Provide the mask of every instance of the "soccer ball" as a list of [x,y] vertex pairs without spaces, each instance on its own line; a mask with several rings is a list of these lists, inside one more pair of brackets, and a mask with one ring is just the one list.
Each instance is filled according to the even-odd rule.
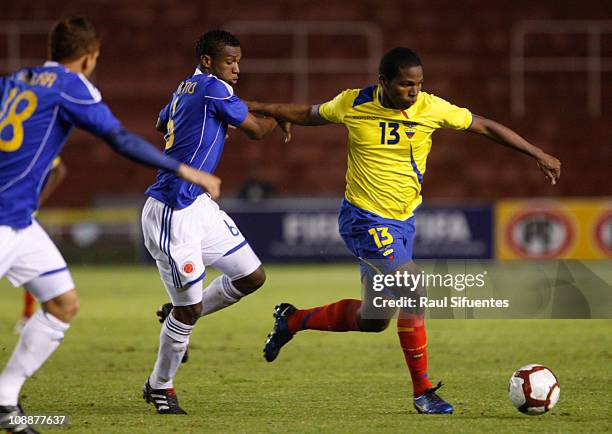
[[536,364],[531,364],[522,367],[515,372],[510,379],[508,390],[510,399],[516,408],[523,413],[530,415],[540,415],[545,413],[554,407],[559,398],[560,390],[558,380],[551,370],[544,366]]

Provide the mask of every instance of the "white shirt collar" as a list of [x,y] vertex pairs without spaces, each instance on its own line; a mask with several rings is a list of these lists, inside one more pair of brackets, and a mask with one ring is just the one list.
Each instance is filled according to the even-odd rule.
[[[205,73],[203,72],[202,72],[197,66],[193,75],[195,76],[197,75],[201,75]],[[215,76],[212,74],[208,73],[207,77]]]
[[65,65],[55,61],[46,61],[43,65],[43,67],[63,67],[67,72],[68,70],[69,69],[65,67]]

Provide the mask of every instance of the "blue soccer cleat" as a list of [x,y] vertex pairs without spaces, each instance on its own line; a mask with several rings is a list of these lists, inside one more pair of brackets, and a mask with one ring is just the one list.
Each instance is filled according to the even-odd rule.
[[453,406],[436,394],[437,390],[442,387],[442,383],[440,381],[436,387],[432,387],[419,396],[414,398],[414,406],[418,413],[425,414],[453,414]]
[[282,347],[293,338],[294,334],[289,331],[287,320],[297,309],[293,305],[286,303],[281,303],[275,307],[274,317],[275,321],[272,331],[269,333],[263,349],[264,357],[267,362],[271,362],[276,359]]

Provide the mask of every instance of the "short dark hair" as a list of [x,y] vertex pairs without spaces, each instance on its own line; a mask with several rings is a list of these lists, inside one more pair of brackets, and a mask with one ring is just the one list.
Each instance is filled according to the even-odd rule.
[[215,58],[221,51],[223,46],[239,47],[241,42],[232,34],[224,30],[214,29],[216,30],[211,30],[205,33],[197,40],[195,50],[196,64],[200,64],[202,55],[208,55],[212,58]]
[[386,52],[381,59],[379,67],[379,74],[389,80],[391,80],[399,74],[399,70],[404,67],[423,66],[419,57],[412,49],[401,47],[396,47]]
[[49,35],[48,47],[50,59],[54,61],[60,61],[73,60],[83,55],[96,51],[100,45],[100,38],[93,24],[86,19],[81,17],[68,17],[60,20],[55,23]]

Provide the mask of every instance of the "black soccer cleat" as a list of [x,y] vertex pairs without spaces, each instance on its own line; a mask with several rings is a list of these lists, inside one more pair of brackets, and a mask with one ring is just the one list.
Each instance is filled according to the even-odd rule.
[[177,396],[174,388],[162,389],[153,389],[150,385],[148,378],[143,387],[143,398],[146,402],[154,405],[159,414],[187,414],[179,405]]
[[293,338],[294,334],[289,331],[287,320],[297,309],[292,305],[288,303],[281,303],[275,307],[274,315],[275,321],[272,331],[268,335],[263,349],[264,357],[267,362],[271,362],[275,360],[280,352],[281,348]]
[[[162,305],[161,305],[156,312],[156,314],[158,317],[159,322],[163,324],[163,323],[168,316],[171,312],[173,308],[173,304],[171,303],[167,303]],[[186,363],[188,360],[189,355],[188,346],[185,352],[181,361],[181,363]]]
[[20,405],[15,406],[0,406],[0,429],[4,429],[9,433],[32,434],[38,434],[40,433],[26,423],[12,423],[17,421],[14,419],[25,416],[25,415]]

